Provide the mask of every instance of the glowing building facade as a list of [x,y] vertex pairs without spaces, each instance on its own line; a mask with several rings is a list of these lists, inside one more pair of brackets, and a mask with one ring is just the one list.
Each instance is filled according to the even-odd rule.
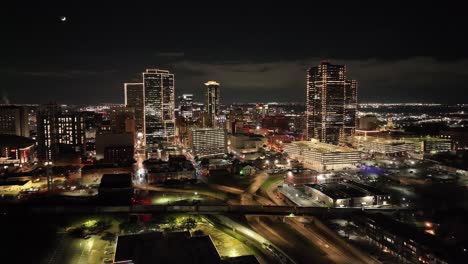
[[174,74],[171,74],[169,71],[156,69],[148,69],[143,74],[144,106],[144,129],[145,143],[147,148],[160,148],[165,144],[174,140],[175,120],[174,112],[175,108],[174,99]]
[[207,113],[207,118],[205,124],[205,126],[210,127],[212,127],[216,125],[216,118],[219,113],[220,109],[220,85],[218,82],[214,81],[209,81],[205,83],[205,109]]
[[310,68],[307,73],[307,94],[306,98],[307,116],[307,128],[306,133],[308,139],[315,138],[322,142],[336,144],[345,139],[354,132],[356,124],[357,100],[357,82],[353,80],[346,80],[346,65],[333,65],[326,61],[322,61],[318,66]]

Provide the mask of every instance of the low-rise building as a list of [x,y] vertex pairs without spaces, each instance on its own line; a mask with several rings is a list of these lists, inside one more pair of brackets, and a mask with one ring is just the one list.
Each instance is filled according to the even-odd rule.
[[356,164],[361,160],[360,152],[354,149],[318,142],[316,139],[311,141],[296,141],[285,145],[284,151],[288,154],[290,158],[295,159],[303,163],[305,168],[313,169],[319,172],[345,169],[348,168],[355,168]]
[[17,193],[21,191],[29,188],[32,186],[32,182],[29,180],[21,180],[3,181],[4,180],[0,181],[0,192],[8,192]]
[[448,138],[441,138],[426,136],[428,137],[412,137],[402,138],[403,141],[407,142],[414,143],[416,147],[416,152],[427,153],[434,154],[440,152],[447,152],[452,150],[453,148],[453,144],[452,139]]
[[259,262],[253,257],[243,258],[241,259],[221,258],[210,236],[205,235],[201,236],[191,236],[189,231],[183,232],[172,232],[168,233],[158,232],[151,232],[139,234],[121,235],[118,237],[114,260],[114,263],[150,263],[173,264],[204,264],[245,263],[254,264]]
[[247,165],[245,166],[241,169],[239,173],[242,175],[247,176],[251,176],[255,174],[256,173],[256,169],[255,167],[250,165]]
[[170,155],[168,161],[156,160],[148,160],[144,162],[145,167],[148,173],[148,184],[163,183],[167,181],[176,180],[191,180],[195,179],[195,170],[191,162],[182,155],[175,155],[177,156]]
[[317,178],[318,172],[313,170],[308,169],[304,169],[301,165],[294,167],[286,172],[285,182],[288,184],[298,187],[302,187],[306,184],[313,184],[317,183]]
[[328,206],[335,207],[364,207],[378,205],[390,205],[390,195],[386,194],[375,188],[370,186],[354,182],[343,182],[341,183],[313,184],[305,184],[305,192],[311,196],[314,199],[323,203]]
[[405,224],[379,213],[368,213],[362,211],[358,212],[354,212],[352,221],[357,226],[365,233],[367,238],[375,245],[392,255],[399,258],[399,263],[432,263],[437,264],[460,263],[468,263],[468,258],[465,252],[461,247],[450,244],[445,244],[435,236],[428,234],[416,229],[416,227]]
[[28,138],[20,136],[2,134],[0,137],[0,164],[9,165],[19,165],[33,162],[35,159],[35,142]]
[[267,138],[262,135],[250,133],[235,133],[237,134],[232,134],[228,136],[228,151],[240,157],[245,160],[253,160],[259,157],[260,155],[258,152],[260,148],[263,148],[267,143]]
[[414,143],[396,139],[389,139],[367,136],[355,136],[354,141],[357,147],[361,148],[365,151],[370,153],[374,153],[384,155],[394,155],[403,154],[415,151],[416,147]]

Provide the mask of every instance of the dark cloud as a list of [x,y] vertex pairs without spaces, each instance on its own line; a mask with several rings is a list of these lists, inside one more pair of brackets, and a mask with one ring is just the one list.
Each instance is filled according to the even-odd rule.
[[[433,58],[419,57],[389,61],[376,59],[364,60],[331,60],[332,63],[347,65],[347,74],[349,79],[356,79],[359,83],[359,97],[361,101],[377,100],[392,101],[412,101],[463,102],[464,91],[459,89],[459,83],[468,83],[468,60],[449,61],[441,62]],[[185,71],[198,71],[196,76],[185,76],[181,74],[177,76],[178,89],[197,93],[205,80],[212,79],[220,81],[225,95],[233,95],[223,98],[226,102],[258,100],[262,101],[292,99],[297,102],[304,101],[306,69],[319,63],[320,58],[309,58],[304,60],[292,61],[283,61],[264,63],[213,64],[190,61],[180,61],[174,65],[175,69]],[[451,96],[459,94],[459,100],[453,100]],[[192,88],[194,83],[199,84],[197,88]]]
[[185,53],[183,52],[156,52],[156,56],[158,57],[173,58],[177,58],[184,57],[185,55]]
[[[158,68],[171,70],[176,75],[176,93],[193,92],[199,100],[202,96],[204,82],[213,78],[222,84],[222,98],[223,102],[242,101],[305,101],[305,70],[325,59],[348,65],[348,77],[358,80],[360,84],[359,97],[361,101],[409,101],[464,102],[468,68],[468,55],[464,9],[453,5],[434,6],[427,4],[412,8],[406,4],[404,8],[394,3],[358,4],[353,1],[327,4],[315,3],[313,8],[296,5],[273,4],[256,6],[252,3],[248,8],[234,3],[227,8],[213,5],[203,6],[197,2],[197,7],[167,6],[157,2],[148,2],[142,5],[134,1],[123,4],[94,3],[92,7],[80,2],[64,6],[43,3],[16,7],[2,6],[4,13],[0,17],[2,36],[0,43],[0,60],[1,90],[7,92],[11,102],[39,103],[55,100],[66,103],[122,102],[124,82],[139,81],[145,68]],[[59,21],[61,14],[69,18],[66,24]]]

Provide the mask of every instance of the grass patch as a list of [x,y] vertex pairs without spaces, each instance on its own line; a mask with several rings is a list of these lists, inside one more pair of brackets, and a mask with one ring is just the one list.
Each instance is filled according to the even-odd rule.
[[273,184],[285,179],[283,175],[272,175],[274,176],[269,176],[268,178],[260,188],[263,191],[265,191],[270,188]]
[[252,182],[253,180],[251,177],[245,176],[242,177],[238,175],[230,175],[228,176],[208,176],[208,179],[210,183],[212,183],[220,185],[224,185],[241,189],[247,188]]

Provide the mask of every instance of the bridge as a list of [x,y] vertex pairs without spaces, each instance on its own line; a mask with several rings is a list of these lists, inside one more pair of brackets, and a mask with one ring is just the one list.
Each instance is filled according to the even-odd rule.
[[79,214],[90,213],[119,213],[140,214],[163,213],[182,213],[205,214],[235,214],[258,215],[299,215],[323,216],[328,214],[335,215],[344,215],[359,211],[373,212],[420,211],[416,209],[402,208],[338,208],[316,207],[280,206],[244,205],[140,205],[118,206],[45,206],[9,205],[2,208],[0,213],[17,214],[62,214],[75,213]]

